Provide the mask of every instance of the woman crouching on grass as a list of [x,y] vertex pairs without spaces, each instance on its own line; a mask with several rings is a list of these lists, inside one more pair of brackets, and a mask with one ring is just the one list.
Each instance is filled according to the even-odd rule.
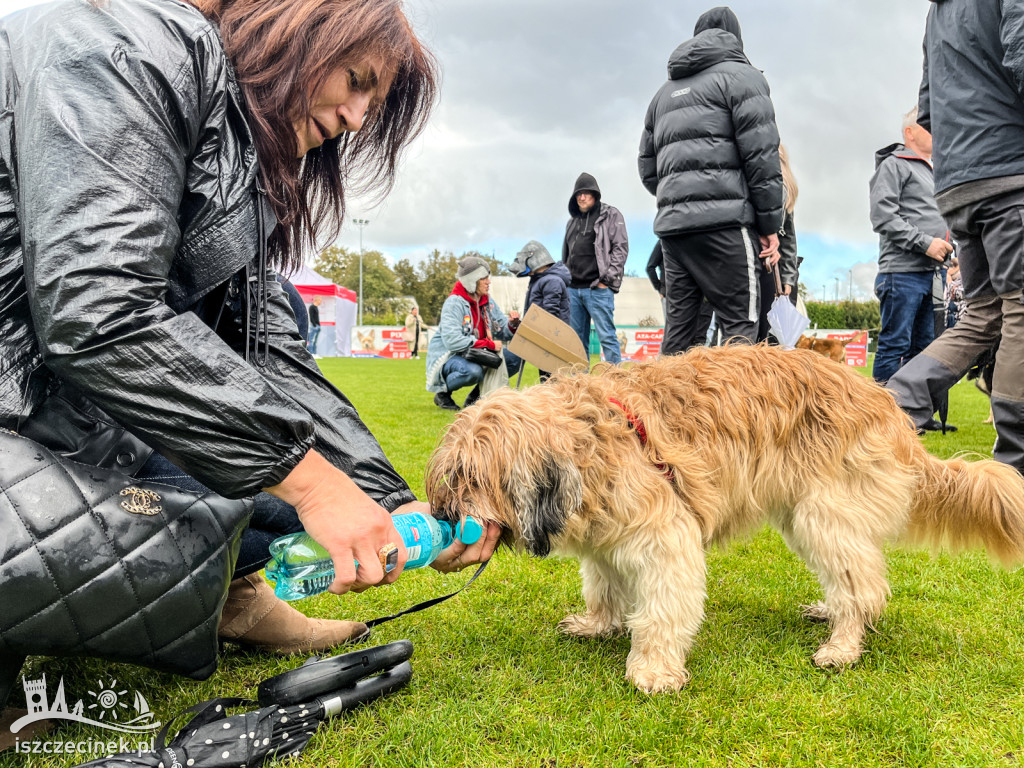
[[[274,271],[297,268],[303,248],[334,239],[344,218],[346,191],[386,192],[392,184],[401,151],[424,125],[436,96],[435,62],[413,33],[396,0],[170,0],[62,0],[8,16],[0,24],[0,164],[0,426],[20,431],[53,449],[146,478],[237,498],[256,494],[255,512],[244,539],[220,627],[222,638],[281,653],[318,651],[366,634],[365,624],[309,619],[276,598],[260,575],[272,539],[304,528],[331,553],[335,568],[334,593],[395,581],[407,557],[388,514],[419,503],[343,394],[324,379],[305,347]],[[441,571],[490,557],[498,532],[495,528],[475,546],[455,545],[438,559]],[[385,576],[376,553],[391,543],[399,543],[399,566]]]

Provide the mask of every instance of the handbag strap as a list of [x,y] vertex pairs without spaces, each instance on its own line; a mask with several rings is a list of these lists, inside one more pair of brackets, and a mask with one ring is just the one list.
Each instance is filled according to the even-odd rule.
[[460,593],[469,587],[480,575],[485,569],[489,562],[489,559],[480,564],[473,576],[461,587],[457,590],[444,596],[434,598],[418,603],[407,609],[391,615],[377,618],[364,623],[369,628],[383,624],[397,618],[426,609],[445,601]]

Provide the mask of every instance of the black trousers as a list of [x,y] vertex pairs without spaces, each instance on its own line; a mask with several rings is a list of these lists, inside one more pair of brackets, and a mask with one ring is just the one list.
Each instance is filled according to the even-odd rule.
[[741,340],[752,343],[756,342],[759,319],[759,269],[763,269],[759,255],[760,247],[758,237],[746,227],[661,237],[664,259],[666,310],[666,328],[662,351],[666,355],[682,352],[703,342],[703,337],[698,338],[698,319],[705,297],[714,311],[723,342]]

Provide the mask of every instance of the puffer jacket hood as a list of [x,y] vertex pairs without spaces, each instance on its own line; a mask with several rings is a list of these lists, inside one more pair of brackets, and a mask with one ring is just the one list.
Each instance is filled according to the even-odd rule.
[[740,44],[742,51],[742,38],[740,25],[737,16],[728,6],[720,6],[707,11],[698,18],[694,30],[694,37],[709,29],[723,30],[734,35]]
[[584,172],[577,178],[572,195],[569,201],[568,207],[569,211],[572,216],[578,216],[582,215],[580,210],[576,201],[576,195],[582,192],[590,192],[594,194],[596,198],[594,209],[600,209],[601,199],[601,193],[595,177],[588,173]]
[[668,76],[670,80],[680,80],[706,70],[719,63],[730,61],[749,63],[740,43],[731,33],[718,29],[710,29],[681,44],[671,54],[668,64]]

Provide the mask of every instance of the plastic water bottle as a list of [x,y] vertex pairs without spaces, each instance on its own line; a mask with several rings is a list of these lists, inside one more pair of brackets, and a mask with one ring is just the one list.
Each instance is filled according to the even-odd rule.
[[[275,583],[275,595],[287,601],[294,601],[326,591],[335,578],[333,563],[327,551],[305,532],[278,537],[270,546],[271,560],[264,569],[267,579]],[[421,568],[433,562],[441,551],[446,548],[456,539],[467,545],[477,542],[483,532],[481,524],[470,516],[457,524],[438,520],[427,514],[417,512],[393,515],[390,519],[403,540],[408,556],[405,569]],[[386,570],[390,571],[394,567],[389,565]]]

